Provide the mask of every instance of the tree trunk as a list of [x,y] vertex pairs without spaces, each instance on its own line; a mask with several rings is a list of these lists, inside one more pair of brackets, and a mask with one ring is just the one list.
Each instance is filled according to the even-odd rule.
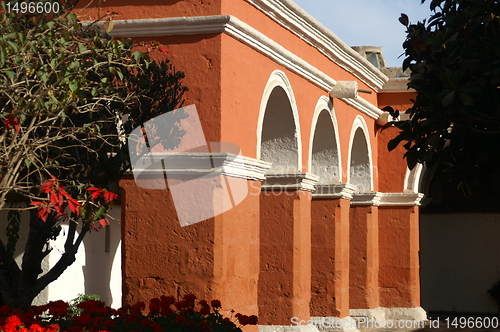
[[[30,210],[30,226],[29,233],[25,248],[21,269],[20,269],[13,259],[2,264],[9,268],[4,272],[0,273],[0,293],[2,300],[2,304],[6,304],[12,308],[18,308],[25,309],[29,307],[36,296],[48,285],[59,277],[75,260],[78,249],[86,234],[90,228],[90,224],[83,224],[80,233],[74,242],[77,227],[76,223],[70,222],[67,239],[64,247],[65,252],[56,264],[46,273],[40,277],[38,276],[43,273],[42,266],[42,260],[52,251],[48,244],[51,237],[53,229],[56,225],[56,221],[51,215],[45,223],[37,217],[37,210]],[[3,243],[0,246],[0,253],[5,250]]]

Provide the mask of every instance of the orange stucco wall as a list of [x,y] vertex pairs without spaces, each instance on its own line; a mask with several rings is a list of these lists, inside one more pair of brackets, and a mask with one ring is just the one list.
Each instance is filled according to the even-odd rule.
[[418,207],[411,207],[391,208],[381,207],[379,210],[379,230],[380,260],[380,272],[379,276],[380,288],[380,305],[384,307],[416,307],[420,305],[419,301],[420,293],[419,270],[419,237],[418,214]]
[[378,235],[379,231],[378,224],[379,220],[378,215],[378,207],[374,206],[357,206],[350,209],[350,268],[349,272],[350,284],[350,307],[358,309],[370,309],[379,307],[379,285],[378,281],[379,265],[379,242]]
[[[406,151],[403,146],[404,142],[399,145],[393,152],[388,151],[388,142],[395,137],[399,131],[396,127],[392,127],[377,132],[378,152],[379,150],[378,161],[378,168],[385,170],[379,174],[379,190],[383,192],[400,192],[404,190],[404,183],[407,167],[406,159],[403,159],[403,156]],[[410,100],[414,95],[410,92],[405,93],[382,93],[378,95],[379,107],[391,106],[402,114],[412,105]]]
[[312,266],[311,313],[312,317],[345,317],[349,315],[349,216],[350,201],[346,199],[313,199],[311,209],[311,229],[312,249],[311,262]]

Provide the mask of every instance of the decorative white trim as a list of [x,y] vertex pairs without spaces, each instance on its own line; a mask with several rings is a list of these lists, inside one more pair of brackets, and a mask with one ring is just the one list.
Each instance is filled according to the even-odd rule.
[[368,151],[368,155],[370,166],[370,190],[373,190],[374,186],[373,177],[374,179],[373,171],[372,150],[369,133],[368,127],[363,117],[358,114],[355,119],[352,126],[350,134],[349,147],[348,153],[347,168],[348,168],[347,175],[347,182],[350,183],[350,172],[352,151],[352,147],[357,129],[360,128],[362,129],[366,142]]
[[[382,196],[383,198],[383,193],[379,192],[370,192],[368,193],[355,193],[352,195],[353,197],[351,200],[351,205],[356,206],[379,206],[381,202]],[[351,316],[353,316],[352,313]]]
[[292,0],[245,0],[279,24],[290,31],[325,55],[328,58],[358,78],[371,88],[378,91],[385,83],[389,78],[375,67],[367,60],[346,44],[331,31],[309,14],[297,5]]
[[331,117],[335,138],[335,142],[337,149],[337,155],[336,157],[338,161],[339,171],[339,180],[343,179],[342,178],[342,164],[340,142],[338,124],[331,100],[326,96],[321,96],[318,101],[315,108],[312,120],[311,134],[310,136],[309,147],[308,166],[308,170],[312,170],[312,158],[313,144],[318,120],[321,112],[325,110],[329,112]]
[[313,199],[347,199],[352,200],[355,189],[356,191],[356,186],[346,183],[340,183],[338,184],[316,185],[316,190],[313,194]]
[[295,128],[295,136],[297,140],[297,153],[298,157],[297,164],[297,170],[301,170],[302,143],[298,110],[292,87],[285,73],[279,70],[275,70],[270,76],[267,83],[262,96],[257,124],[257,140],[256,153],[257,159],[261,160],[262,127],[263,128],[265,113],[270,96],[274,89],[278,86],[284,89],[287,94],[291,107],[293,115]]
[[380,206],[421,206],[421,201],[425,194],[419,193],[384,193],[380,201]]
[[344,331],[355,332],[359,331],[357,327],[358,324],[356,320],[349,316],[344,317],[340,318],[331,316],[333,317],[311,317],[311,320],[316,327],[321,331]]
[[279,190],[280,192],[284,190],[287,191],[294,191],[301,190],[314,192],[316,183],[319,179],[319,177],[313,174],[304,172],[299,173],[283,174],[270,174],[266,175],[266,178],[262,184],[262,191],[272,191]]
[[404,182],[404,192],[417,193],[422,191],[421,184],[422,178],[424,173],[427,168],[418,162],[417,165],[411,170],[407,167]]
[[[150,37],[159,36],[225,33],[268,57],[277,63],[329,93],[338,82],[332,78],[252,27],[231,15],[216,15],[214,16],[180,17],[128,20],[114,20],[114,27],[110,34],[115,37]],[[354,99],[342,99],[358,110],[376,119],[382,114],[381,110],[358,96]],[[344,44],[355,56],[367,63],[355,65],[363,69],[367,66],[372,66],[379,74],[384,75],[356,52]],[[387,77],[383,78],[374,88],[380,88],[385,82]],[[337,62],[335,58],[329,57],[332,61]],[[294,5],[302,12],[306,12]],[[371,69],[366,71],[371,72]]]
[[228,153],[179,153],[157,152],[153,152],[149,154],[155,162],[150,168],[143,170],[134,166],[134,170],[141,174],[154,176],[166,172],[167,176],[195,176],[198,174],[201,176],[213,172],[223,175],[250,180],[259,181],[265,180],[265,174],[271,166],[271,163],[239,155]]
[[292,325],[258,325],[259,332],[319,332],[319,330],[313,325],[298,326]]
[[363,113],[376,120],[381,116],[384,112],[369,102],[360,97],[358,97],[354,99],[352,98],[343,98],[341,99],[349,105],[355,108],[359,111]]
[[186,35],[201,34],[224,33],[238,40],[270,58],[277,63],[309,81],[324,90],[329,92],[337,83],[335,80],[268,37],[254,28],[235,17],[230,15],[216,15],[212,16],[180,17],[149,19],[127,20],[120,20],[114,21],[114,27],[110,34],[115,37],[146,37],[176,35]]

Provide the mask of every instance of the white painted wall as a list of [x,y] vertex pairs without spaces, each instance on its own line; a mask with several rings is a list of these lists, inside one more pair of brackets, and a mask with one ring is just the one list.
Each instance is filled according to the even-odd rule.
[[[62,300],[69,302],[80,294],[98,294],[105,303],[115,308],[121,307],[122,276],[121,271],[121,232],[120,219],[121,211],[120,207],[116,207],[109,212],[114,219],[108,229],[108,246],[106,246],[106,230],[102,228],[100,232],[93,231],[86,236],[78,252],[76,260],[57,280],[52,283],[35,299],[34,304],[43,304],[49,301]],[[47,270],[57,262],[63,252],[66,235],[67,225],[63,225],[63,229],[56,241],[51,244],[54,249],[43,262],[43,269]],[[29,216],[27,212],[22,214],[20,237],[15,257],[20,266],[22,258],[22,248],[25,243],[28,232]],[[0,236],[6,244],[5,228],[7,224],[7,211],[0,211]]]
[[420,231],[421,250],[420,254],[421,264],[421,293],[422,307],[428,311],[447,311],[489,313],[495,313],[499,310],[487,294],[487,291],[496,280],[500,279],[500,214],[421,214]]

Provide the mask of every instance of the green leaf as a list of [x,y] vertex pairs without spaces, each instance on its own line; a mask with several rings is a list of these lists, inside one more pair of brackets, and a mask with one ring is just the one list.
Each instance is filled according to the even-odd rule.
[[103,206],[96,212],[95,217],[95,221],[105,218],[107,214],[107,210],[105,206]]
[[5,65],[6,61],[6,57],[3,47],[0,46],[0,67],[3,67]]
[[443,106],[448,106],[454,101],[455,97],[455,91],[453,90],[447,94],[444,99],[442,103]]
[[18,36],[19,39],[22,44],[24,44],[26,39],[26,35],[23,33],[19,33]]
[[78,81],[72,81],[71,83],[70,81],[69,87],[72,92],[76,91],[78,89],[79,85]]
[[135,60],[138,61],[142,56],[142,52],[135,51],[132,55]]
[[7,34],[0,38],[0,41],[3,40],[11,39],[16,38],[17,34],[15,32]]
[[12,80],[14,80],[15,76],[15,73],[13,71],[7,70],[9,71],[5,71],[5,74]]
[[8,40],[7,43],[11,46],[12,50],[16,53],[20,52],[19,51],[18,45],[12,41]]
[[82,53],[87,52],[88,50],[86,46],[82,43],[78,43],[79,52]]

